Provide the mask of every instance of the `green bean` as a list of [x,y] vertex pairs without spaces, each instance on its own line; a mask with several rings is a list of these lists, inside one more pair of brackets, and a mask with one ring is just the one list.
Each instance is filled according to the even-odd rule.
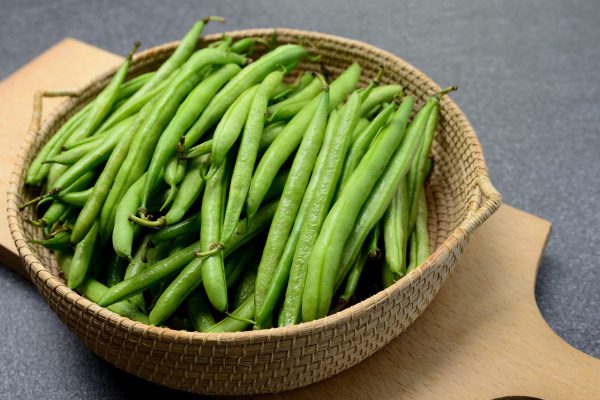
[[188,235],[197,231],[200,223],[200,217],[199,213],[195,213],[189,217],[175,224],[166,226],[166,227],[160,230],[151,238],[150,243],[151,247],[168,240],[174,239],[180,236]]
[[210,21],[222,21],[223,19],[219,17],[208,17],[196,22],[193,26],[182,39],[174,52],[160,67],[154,74],[151,79],[120,107],[102,126],[100,130],[105,129],[140,110],[144,104],[148,101],[148,97],[153,97],[157,89],[166,87],[165,83],[176,75],[176,71],[188,60],[194,51],[199,38],[203,31],[206,24]]
[[408,223],[407,228],[409,232],[413,229],[417,217],[418,201],[426,176],[426,165],[430,154],[433,141],[439,118],[439,103],[436,102],[427,122],[424,132],[424,138],[416,156],[413,160],[412,164],[407,176],[407,192],[409,212]]
[[400,276],[396,275],[393,274],[390,269],[388,264],[384,262],[382,265],[382,277],[381,275],[383,287],[385,288],[389,287],[394,284],[397,279],[400,279]]
[[124,82],[122,84],[117,94],[116,101],[121,101],[130,97],[133,95],[151,79],[155,74],[154,70],[149,72],[143,73]]
[[50,139],[39,152],[28,168],[25,183],[28,185],[39,185],[48,174],[50,169],[50,164],[43,164],[48,158],[53,156],[59,152],[62,145],[78,125],[84,120],[92,106],[89,102],[88,104],[65,122],[61,127]]
[[408,212],[409,208],[407,187],[405,177],[400,181],[397,192],[392,198],[391,202],[383,217],[384,225],[384,237],[386,262],[391,272],[401,276],[406,273],[406,245],[409,238],[408,223]]
[[69,288],[76,288],[83,283],[87,275],[94,251],[97,239],[99,228],[98,222],[95,222],[83,240],[77,244],[71,266],[71,269],[68,281]]
[[114,250],[119,257],[123,257],[130,261],[132,260],[132,250],[135,230],[135,224],[129,220],[129,216],[136,213],[139,206],[141,193],[147,174],[144,174],[129,188],[121,200],[117,208],[114,227],[112,235],[112,243]]
[[298,77],[295,83],[293,84],[294,90],[288,94],[290,97],[295,95],[303,90],[308,86],[315,80],[316,76],[316,74],[311,72],[305,72],[298,76]]
[[194,290],[189,296],[187,300],[187,309],[189,318],[195,330],[199,332],[205,332],[216,323],[212,314],[210,306],[203,293]]
[[289,170],[281,170],[275,177],[270,187],[265,196],[264,201],[266,202],[270,202],[279,198],[283,192],[286,183],[289,176]]
[[[72,165],[89,153],[103,144],[108,144],[107,151],[112,151],[125,131],[130,128],[134,121],[135,117],[133,116],[122,121],[101,135],[100,141],[93,141],[81,145],[48,158],[44,163],[56,163],[66,165]],[[106,154],[107,159],[110,154]]]
[[402,145],[396,152],[374,187],[367,201],[361,210],[350,235],[344,247],[343,255],[337,275],[335,285],[337,289],[343,282],[368,233],[383,216],[399,186],[401,180],[405,177],[413,158],[417,151],[422,137],[426,122],[432,109],[435,99],[430,99],[426,105],[419,111],[407,129],[406,135]]
[[331,121],[331,131],[328,139],[331,143],[322,149],[314,175],[309,186],[310,190],[305,197],[306,204],[304,214],[299,221],[300,226],[298,236],[297,243],[292,250],[292,257],[287,258],[288,265],[284,266],[289,272],[289,279],[283,306],[279,316],[279,325],[288,325],[297,323],[299,319],[305,282],[307,274],[308,259],[312,248],[333,201],[345,158],[351,143],[353,134],[358,120],[360,104],[359,94],[355,93],[350,98],[340,113],[338,118]]
[[282,132],[286,125],[286,121],[283,121],[271,124],[264,127],[263,134],[261,137],[259,150],[263,150],[269,147],[280,133]]
[[[338,271],[345,243],[352,232],[352,228],[364,203],[365,203],[379,176],[391,159],[403,138],[406,125],[412,109],[412,99],[407,98],[400,107],[384,131],[378,136],[348,180],[326,218],[309,257],[307,267],[307,274],[302,301],[302,317],[305,322],[326,316],[329,309],[334,291],[336,275]],[[409,151],[411,156],[413,148],[409,146],[401,146]],[[420,137],[413,141],[418,145]]]
[[165,130],[161,135],[151,160],[148,170],[149,179],[145,185],[142,198],[142,207],[146,207],[149,194],[156,184],[158,176],[169,159],[173,160],[173,151],[176,147],[178,141],[190,127],[203,111],[210,100],[221,87],[235,76],[241,69],[237,64],[227,64],[213,72],[209,75],[191,91],[185,100],[177,110],[175,115]]
[[245,270],[237,289],[236,292],[233,309],[236,309],[245,301],[254,294],[255,285],[256,279],[256,268],[250,268]]
[[352,138],[353,136],[353,141],[361,134],[366,130],[369,125],[371,121],[365,118],[360,118],[353,133]]
[[415,231],[417,242],[416,265],[420,265],[428,258],[430,253],[429,245],[427,202],[424,187],[419,191],[418,210],[415,227]]
[[212,156],[212,161],[211,170],[208,175],[210,176],[220,167],[228,153],[237,140],[241,133],[247,118],[250,107],[260,85],[255,85],[247,90],[230,106],[217,126],[213,135],[211,152]]
[[279,295],[268,296],[272,280],[275,274],[298,212],[323,141],[329,112],[329,88],[324,88],[323,92],[319,98],[319,102],[295,157],[281,197],[280,203],[272,222],[257,273],[255,296],[255,317],[259,326],[263,325],[272,313],[278,299]]
[[338,187],[338,194],[346,183],[367,151],[368,147],[372,142],[377,133],[381,130],[395,110],[395,106],[391,104],[387,106],[369,123],[368,127],[358,134],[351,146],[347,156],[344,162],[343,170]]
[[224,270],[223,244],[220,240],[222,228],[224,207],[223,203],[229,178],[229,169],[227,164],[223,163],[206,185],[206,189],[202,201],[200,235],[200,252],[210,253],[216,250],[215,254],[211,254],[196,261],[201,264],[201,274],[204,288],[210,302],[217,311],[224,312],[227,308],[227,288]]
[[368,252],[365,251],[360,253],[350,271],[346,279],[346,284],[343,292],[340,296],[340,301],[344,304],[349,303],[356,290],[357,285],[365,265],[368,259]]
[[395,98],[402,96],[403,90],[400,85],[384,85],[382,86],[374,87],[368,95],[364,101],[361,107],[361,115],[365,116],[377,106],[383,103],[390,102]]
[[89,188],[82,191],[72,192],[61,194],[59,196],[59,200],[64,203],[68,205],[79,207],[83,207],[91,194],[93,190],[93,186]]
[[[158,141],[164,129],[171,120],[176,112],[181,102],[198,83],[201,79],[209,66],[244,62],[244,57],[216,49],[206,48],[196,52],[183,66],[173,81],[162,95],[157,98],[149,117],[137,130],[129,151],[116,177],[100,214],[101,228],[101,237],[106,239],[112,230],[116,206],[126,190],[133,183],[145,172],[150,162]],[[85,225],[81,224],[80,231],[84,231]],[[142,198],[142,207],[145,205]]]
[[212,139],[210,139],[189,149],[186,153],[185,156],[187,159],[194,158],[204,155],[208,154],[211,152],[212,148]]
[[71,134],[65,143],[68,144],[78,140],[92,135],[109,112],[117,97],[119,89],[124,80],[133,56],[141,44],[137,41],[133,48],[112,78],[110,82],[97,96],[94,101],[94,105],[89,111],[81,127]]
[[205,158],[194,158],[188,165],[188,169],[182,182],[172,205],[164,218],[166,225],[171,225],[180,221],[198,198],[204,189],[205,185],[205,181],[203,177],[206,173],[208,169]]
[[416,269],[418,265],[418,240],[417,235],[414,230],[411,234],[409,241],[409,261],[407,267],[407,273],[408,273]]
[[231,45],[231,51],[238,54],[243,54],[253,50],[252,49],[255,45],[257,41],[257,38],[247,37],[249,38],[243,38],[238,40]]
[[371,230],[370,237],[368,243],[367,256],[368,254],[369,259],[376,261],[380,259],[382,255],[382,251],[379,245],[381,235],[383,230],[381,221],[374,226],[375,227]]
[[[250,220],[260,205],[273,179],[281,167],[300,143],[308,125],[318,105],[319,99],[315,98],[289,122],[271,145],[267,149],[255,170],[247,198],[247,205],[246,210]],[[360,65],[354,63],[330,85],[330,112],[337,107],[354,87],[358,81],[360,74]]]
[[[117,145],[112,151],[105,166],[97,180],[92,193],[78,217],[73,230],[72,239],[74,243],[78,242],[87,234],[90,221],[95,222],[106,199],[116,176],[119,171],[131,145],[135,131],[140,124],[148,117],[152,107],[152,102],[146,105],[137,116],[135,121],[132,126],[120,139]],[[90,153],[69,168],[68,172],[74,170],[73,175],[78,175],[80,172],[90,168],[89,164],[95,165],[92,161],[95,157],[95,153],[100,149],[96,149],[93,153]],[[65,180],[66,173],[60,178]],[[58,179],[57,184],[59,188],[61,188]],[[106,145],[102,144],[100,148]],[[108,234],[105,239],[108,239]]]
[[41,245],[51,250],[60,251],[67,251],[71,250],[70,241],[70,233],[66,232],[61,232],[51,238],[44,240],[39,240],[33,239],[29,242],[33,244]]
[[187,160],[176,157],[172,157],[167,163],[164,170],[164,177],[165,183],[169,184],[169,190],[167,198],[162,206],[161,205],[160,211],[162,211],[172,203],[176,196],[178,191],[178,186],[182,181],[185,177]]
[[305,49],[298,45],[288,44],[279,47],[263,56],[258,60],[247,66],[238,74],[220,91],[212,99],[207,107],[200,117],[186,134],[185,145],[186,149],[192,147],[214,124],[218,122],[229,107],[244,91],[260,82],[271,72],[283,65],[299,60],[305,57],[307,53]]
[[126,263],[124,259],[115,254],[111,254],[110,259],[107,270],[106,286],[110,288],[124,279],[124,275],[125,271]]
[[[298,112],[299,112],[306,103],[304,102],[311,100],[318,95],[321,90],[322,84],[321,79],[313,79],[311,83],[301,91],[273,105],[269,106],[267,113],[269,121],[277,121],[286,120],[294,116]],[[302,106],[298,105],[302,104]]]
[[[148,234],[142,238],[139,246],[133,256],[133,258],[126,267],[123,279],[124,280],[128,279],[144,271],[146,264],[143,260],[144,251],[148,242],[152,237],[152,236]],[[141,311],[146,311],[146,304],[145,299],[142,292],[130,297],[129,301],[137,306]]]
[[[232,175],[227,204],[224,218],[222,240],[226,241],[234,232],[243,209],[252,177],[253,170],[259,150],[260,142],[265,122],[265,113],[267,109],[268,101],[276,87],[283,80],[283,72],[275,71],[268,75],[258,88],[247,113],[244,130],[237,154],[237,156]],[[213,145],[213,158],[217,148]],[[217,137],[215,131],[215,143],[217,143]]]
[[252,295],[228,316],[211,327],[207,332],[213,333],[230,332],[242,331],[252,324],[251,319],[254,313],[254,295]]
[[301,111],[308,103],[309,105],[310,100],[301,100],[299,101],[291,102],[287,104],[283,105],[275,110],[272,114],[268,114],[268,122],[272,123],[280,121],[288,121]]

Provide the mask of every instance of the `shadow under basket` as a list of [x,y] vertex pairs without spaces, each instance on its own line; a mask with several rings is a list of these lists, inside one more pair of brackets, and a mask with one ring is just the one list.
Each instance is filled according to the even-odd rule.
[[[392,286],[351,307],[322,319],[289,327],[234,333],[212,334],[182,331],[146,325],[120,316],[88,300],[68,288],[59,273],[53,255],[42,247],[29,245],[28,240],[39,237],[40,232],[23,221],[30,216],[31,210],[19,211],[17,206],[32,198],[33,192],[24,185],[26,170],[38,151],[66,120],[94,97],[108,82],[115,69],[94,81],[60,106],[37,132],[33,128],[25,139],[12,177],[8,197],[8,218],[11,232],[31,280],[47,302],[65,324],[96,354],[121,369],[147,380],[176,389],[203,394],[249,394],[279,392],[301,387],[325,379],[358,363],[378,350],[405,330],[427,307],[452,271],[470,236],[500,205],[502,199],[491,184],[479,142],[467,119],[457,105],[448,97],[442,98],[440,123],[433,147],[434,167],[427,188],[430,239],[432,254],[422,265]],[[400,83],[420,107],[428,97],[440,89],[432,80],[398,57],[364,43],[321,33],[277,28],[276,40],[279,44],[295,42],[302,36],[313,47],[310,52],[322,56],[318,64],[301,64],[298,70],[321,68],[335,76],[354,61],[363,67],[362,86],[374,77],[382,64],[384,71],[381,83]],[[176,49],[177,41],[144,51],[135,57],[128,78],[156,68]],[[253,36],[270,38],[273,28],[228,32],[235,39]],[[221,38],[221,34],[204,37],[200,46]]]

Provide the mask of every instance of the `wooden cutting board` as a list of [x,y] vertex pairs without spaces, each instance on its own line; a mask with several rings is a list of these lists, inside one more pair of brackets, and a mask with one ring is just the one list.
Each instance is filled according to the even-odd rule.
[[[449,279],[429,308],[407,331],[364,362],[326,381],[295,391],[269,397],[288,399],[490,399],[511,396],[530,396],[546,399],[600,399],[600,361],[571,347],[553,333],[541,316],[535,302],[534,289],[537,269],[550,229],[550,222],[507,206],[503,207],[475,233],[453,276]],[[28,127],[34,92],[38,90],[61,89],[77,89],[105,70],[118,64],[120,57],[73,39],[65,39],[0,83],[0,151],[1,155],[0,188],[0,261],[23,273],[6,221],[6,189],[18,149]],[[61,99],[52,99],[44,101],[44,116],[48,115]]]

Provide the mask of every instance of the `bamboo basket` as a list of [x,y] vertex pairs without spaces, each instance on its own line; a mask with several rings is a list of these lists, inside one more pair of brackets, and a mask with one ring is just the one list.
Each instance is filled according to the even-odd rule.
[[[60,106],[38,130],[34,123],[25,140],[12,176],[8,197],[8,221],[16,246],[34,285],[63,322],[95,353],[117,367],[144,379],[176,389],[202,394],[234,395],[279,392],[301,387],[325,379],[358,363],[378,350],[405,330],[424,311],[453,270],[457,260],[467,245],[470,236],[500,205],[501,197],[491,184],[479,142],[467,119],[457,105],[446,96],[441,102],[440,124],[433,147],[434,167],[427,188],[432,254],[424,264],[392,286],[349,308],[319,320],[290,327],[235,333],[211,334],[175,330],[147,325],[127,319],[97,305],[69,289],[60,275],[52,254],[39,246],[31,246],[27,240],[40,236],[38,230],[24,223],[32,211],[19,212],[17,207],[35,194],[24,186],[25,172],[38,151],[66,120],[91,99],[108,83],[113,70],[92,82]],[[357,61],[363,67],[362,86],[375,76],[381,64],[385,68],[381,83],[400,83],[419,105],[439,88],[431,79],[398,57],[362,42],[320,33],[288,29],[277,29],[277,43],[297,42],[300,37],[313,47],[310,51],[321,56],[320,63],[328,74],[337,75],[352,62]],[[144,51],[134,58],[129,77],[157,68],[174,49],[177,41]],[[227,33],[235,39],[252,36],[270,38],[274,29],[254,29]],[[205,37],[199,47],[221,38],[219,34]],[[315,64],[301,64],[298,69],[315,68]]]

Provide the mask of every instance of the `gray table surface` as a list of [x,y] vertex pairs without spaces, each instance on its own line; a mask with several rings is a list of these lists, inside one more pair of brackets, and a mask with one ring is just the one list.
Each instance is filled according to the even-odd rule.
[[[282,26],[321,31],[362,40],[399,55],[443,85],[453,83],[461,88],[453,97],[469,117],[482,142],[493,181],[508,203],[554,222],[553,232],[541,265],[536,290],[539,307],[551,327],[569,343],[593,356],[600,357],[600,247],[593,244],[600,238],[600,176],[597,164],[600,153],[600,24],[600,1],[499,1],[473,2],[458,0],[440,2],[379,0],[361,1],[197,1],[103,1],[85,2],[73,0],[35,1],[0,0],[0,79],[6,76],[65,36],[74,37],[120,54],[126,53],[134,40],[142,40],[145,48],[176,39],[200,16],[223,15],[228,21],[224,28],[214,23],[207,32],[245,28]],[[0,268],[0,316],[2,331],[0,338],[0,398],[128,398],[143,392],[166,396],[173,393],[118,371],[93,355],[55,316],[30,284],[7,268]]]

